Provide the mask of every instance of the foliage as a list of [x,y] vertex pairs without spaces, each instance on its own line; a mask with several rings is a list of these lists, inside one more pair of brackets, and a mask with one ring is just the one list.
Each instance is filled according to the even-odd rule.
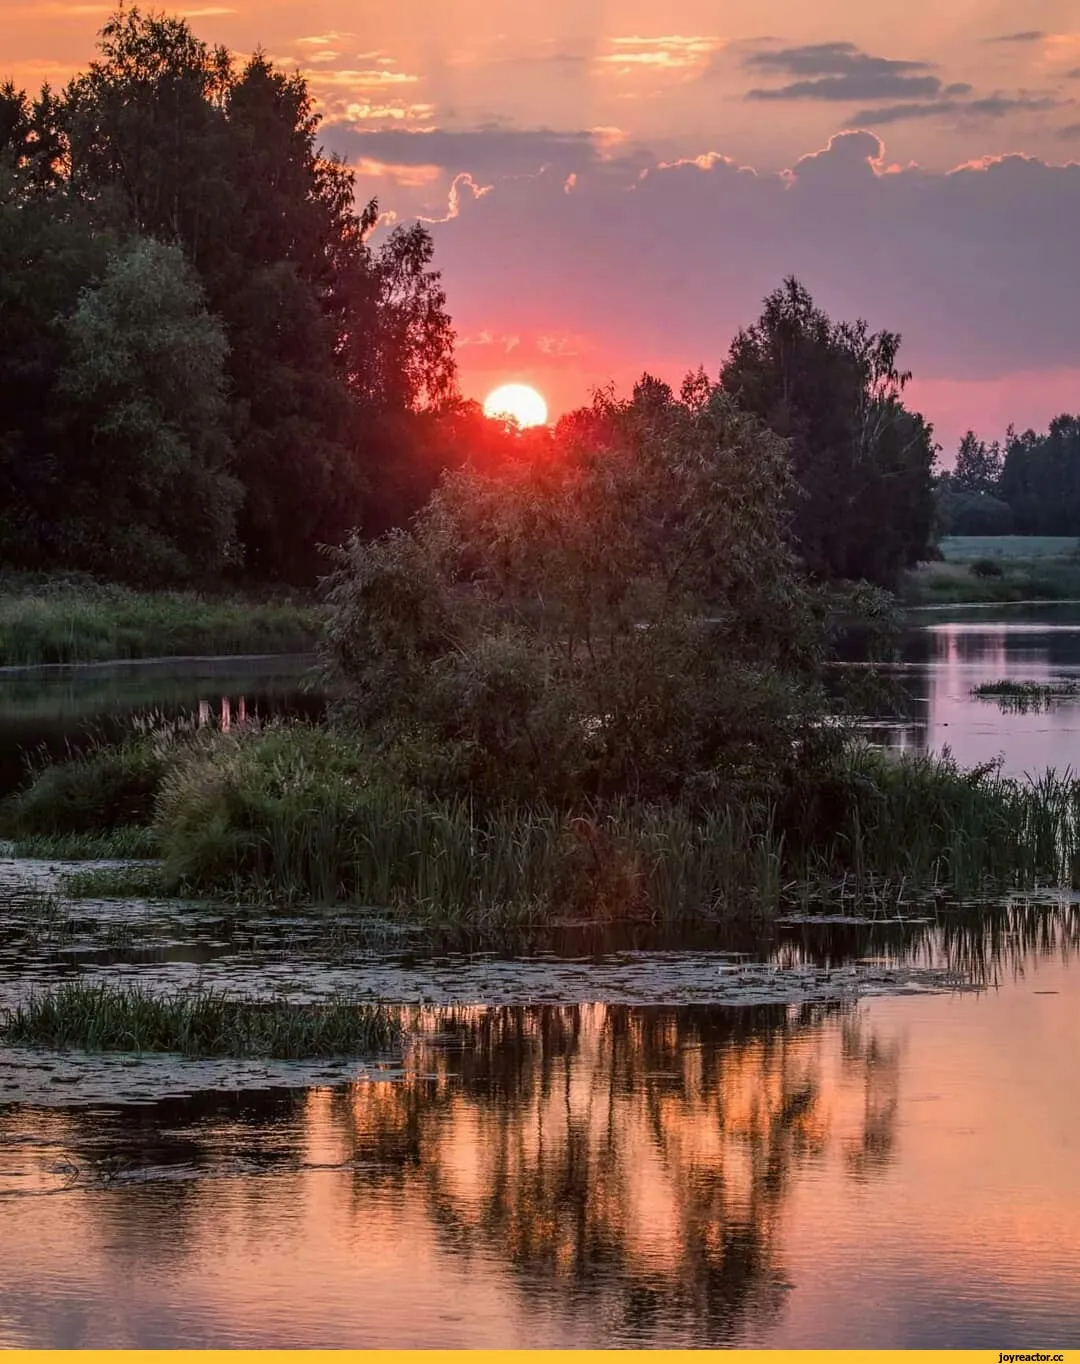
[[320,625],[320,608],[308,603],[285,600],[256,601],[237,596],[222,599],[191,592],[138,592],[116,585],[105,586],[91,580],[42,582],[0,579],[0,666],[64,663],[168,656],[306,652],[313,649]]
[[[33,103],[10,85],[0,92],[0,267],[11,261],[14,277],[0,283],[6,330],[0,345],[0,397],[29,372],[34,386],[0,418],[0,511],[4,559],[23,568],[79,564],[135,573],[144,561],[177,578],[194,556],[209,572],[232,556],[261,579],[311,580],[317,565],[317,542],[338,543],[360,520],[381,460],[368,461],[369,446],[393,444],[400,463],[419,456],[410,421],[454,395],[453,336],[427,230],[418,225],[397,227],[376,248],[377,205],[356,211],[353,173],[317,145],[319,118],[302,75],[284,75],[260,52],[238,70],[228,52],[197,40],[185,21],[131,8],[111,15],[101,32],[98,58],[57,97],[47,90]],[[176,251],[196,271],[211,318],[182,327],[168,305],[177,295],[178,278],[163,297],[166,253]],[[63,499],[79,482],[57,465],[50,425],[59,393],[71,428],[68,463],[84,473],[90,495]],[[161,374],[151,333],[163,303],[160,331],[173,327],[183,355],[197,362]],[[177,545],[175,526],[162,531],[161,514],[167,508],[205,545]],[[193,470],[178,499],[169,481],[190,450]],[[126,373],[118,331],[145,345]],[[101,563],[109,535],[126,550],[127,564]],[[103,479],[94,461],[115,451],[119,480]],[[169,475],[147,508],[147,467]],[[223,474],[230,443],[243,499]],[[115,538],[114,502],[121,503],[126,535]],[[383,495],[379,513],[399,517],[403,509]],[[96,367],[86,351],[91,339],[105,341]],[[132,451],[146,446],[146,459],[131,479]],[[27,271],[35,258],[46,265],[41,286]],[[92,302],[78,293],[89,286],[107,290]],[[67,345],[77,352],[61,385]],[[200,415],[190,408],[194,392],[205,395]],[[112,252],[112,278],[103,282],[104,259]],[[146,388],[152,372],[165,391]]]
[[1013,507],[1016,531],[1020,534],[1039,535],[1077,535],[1080,531],[1080,417],[1062,413],[1051,422],[1047,433],[1041,436],[1030,430],[1019,436],[1009,430],[999,485],[999,495]]
[[138,239],[111,258],[99,285],[85,289],[73,314],[64,323],[69,360],[59,373],[56,396],[68,409],[69,441],[78,455],[70,470],[75,494],[65,532],[73,543],[72,565],[120,579],[178,581],[219,569],[230,559],[241,488],[228,472],[232,451],[225,432],[224,365],[226,343],[220,323],[206,312],[202,289],[177,247]]
[[957,492],[993,496],[997,491],[1002,473],[1003,459],[1000,447],[996,441],[989,446],[978,438],[970,429],[961,440],[954,467],[949,478],[949,486]]
[[0,159],[0,561],[35,569],[67,562],[71,556],[65,524],[74,507],[71,456],[57,423],[54,396],[58,374],[67,357],[66,338],[59,321],[74,310],[81,290],[104,274],[111,239],[93,233],[85,211],[65,195],[23,197],[23,179]]
[[173,1052],[191,1057],[254,1056],[290,1059],[354,1055],[386,1048],[400,1039],[400,1023],[388,1008],[339,998],[316,1004],[294,1004],[239,998],[211,990],[158,996],[138,986],[91,983],[76,979],[34,996],[0,1016],[0,1039],[10,1044],[33,1044],[55,1048],[150,1053]]
[[810,572],[826,578],[862,579],[893,588],[901,570],[926,557],[933,526],[932,472],[935,458],[931,429],[919,414],[906,410],[901,397],[908,377],[896,367],[901,337],[886,331],[870,334],[865,322],[833,323],[794,276],[767,298],[759,320],[736,335],[721,374],[721,385],[745,411],[753,413],[790,441],[793,472],[802,495],[794,502],[794,538]]
[[118,826],[148,826],[152,819],[155,799],[167,765],[169,744],[157,735],[140,735],[120,745],[99,744],[63,762],[46,763],[33,771],[27,785],[4,800],[0,812],[5,831],[17,837],[104,833]]
[[615,795],[705,798],[710,792],[777,779],[801,740],[807,743],[821,702],[813,684],[821,649],[821,628],[786,541],[790,483],[783,443],[715,391],[697,406],[636,391],[632,401],[597,398],[595,433],[583,444],[562,443],[547,461],[512,462],[485,474],[471,469],[449,477],[409,532],[393,532],[370,544],[354,537],[327,583],[329,622],[323,650],[324,672],[342,697],[338,712],[380,737],[404,778],[446,793],[467,790],[478,797],[544,796],[557,803]]
[[954,492],[950,483],[938,487],[936,495],[938,519],[942,534],[946,536],[1006,536],[1012,533],[1014,525],[1013,511],[1007,502],[986,492]]
[[999,578],[1003,576],[1004,569],[995,559],[982,558],[973,561],[970,565],[969,570],[973,576],[980,578]]

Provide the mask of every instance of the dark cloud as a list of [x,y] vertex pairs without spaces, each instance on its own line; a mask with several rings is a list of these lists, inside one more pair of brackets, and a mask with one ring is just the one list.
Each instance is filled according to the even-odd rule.
[[870,72],[877,74],[931,70],[931,64],[924,61],[899,60],[874,57],[862,52],[851,42],[831,42],[783,49],[776,51],[762,50],[751,53],[744,60],[744,65],[754,69],[776,71],[796,76],[840,76]]
[[756,100],[790,100],[813,99],[839,101],[934,97],[942,94],[942,82],[930,73],[932,64],[924,61],[892,59],[866,54],[849,42],[831,42],[782,49],[754,51],[744,58],[744,66],[754,70],[780,73],[801,78],[782,87],[750,89],[745,97]]
[[879,126],[916,119],[947,117],[962,119],[992,119],[1019,112],[1036,112],[1056,108],[1070,101],[1062,101],[1049,96],[1037,97],[1021,96],[1011,97],[997,95],[970,100],[942,99],[924,103],[902,103],[890,106],[862,109],[852,116],[852,123]]
[[869,72],[799,81],[776,88],[752,88],[746,94],[746,99],[778,101],[810,99],[829,101],[871,100],[893,98],[906,95],[912,97],[933,97],[942,91],[942,82],[934,76],[908,76],[891,72]]
[[1075,139],[1080,140],[1080,121],[1063,126],[1057,130],[1057,137],[1063,140],[1071,140]]
[[579,169],[598,159],[603,135],[586,130],[566,131],[489,126],[463,130],[434,129],[422,131],[394,128],[369,130],[342,123],[325,123],[321,133],[326,146],[352,163],[361,160],[397,166],[437,166],[451,173],[470,172],[483,175],[506,175],[532,172],[545,165],[556,165],[566,170]]
[[993,44],[1021,44],[1037,42],[1042,40],[1047,36],[1043,31],[1035,30],[1026,30],[1008,34],[995,36],[985,39],[985,42]]
[[879,138],[863,130],[835,136],[827,146],[781,173],[757,173],[715,153],[616,175],[617,164],[581,172],[570,189],[558,172],[498,182],[487,195],[463,197],[457,217],[434,228],[438,259],[461,330],[531,333],[549,328],[590,338],[590,371],[626,383],[645,366],[677,378],[679,369],[702,362],[715,373],[737,328],[758,316],[762,298],[790,271],[801,277],[828,313],[898,330],[904,335],[903,360],[920,381],[990,383],[1003,376],[1080,367],[1080,275],[1075,268],[1075,223],[1080,220],[1080,164],[1055,165],[1014,154],[944,172],[888,167]]
[[1080,67],[1077,67],[1070,70],[1065,73],[1065,78],[1070,79],[1080,79]]

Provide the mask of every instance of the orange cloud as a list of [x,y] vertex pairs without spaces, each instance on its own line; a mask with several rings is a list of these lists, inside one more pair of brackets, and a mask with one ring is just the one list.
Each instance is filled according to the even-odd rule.
[[432,165],[396,165],[369,159],[362,159],[352,165],[358,178],[370,178],[385,179],[398,186],[405,188],[419,188],[437,181],[443,173],[440,167]]

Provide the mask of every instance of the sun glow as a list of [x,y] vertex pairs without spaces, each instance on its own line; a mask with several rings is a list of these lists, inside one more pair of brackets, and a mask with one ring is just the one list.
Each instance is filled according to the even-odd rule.
[[541,394],[529,385],[512,383],[501,386],[490,393],[484,403],[484,414],[490,418],[510,418],[523,428],[546,424],[548,416],[547,404]]

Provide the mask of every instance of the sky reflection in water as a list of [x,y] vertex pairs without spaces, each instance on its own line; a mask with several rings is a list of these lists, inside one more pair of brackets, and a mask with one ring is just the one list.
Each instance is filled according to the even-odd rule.
[[[723,943],[792,965],[870,955],[971,971],[982,992],[751,1009],[582,1003],[428,1009],[403,1066],[351,1085],[197,1094],[134,1106],[0,1106],[0,1236],[5,1247],[0,1346],[505,1347],[579,1346],[960,1347],[1073,1346],[1080,1338],[1080,1107],[1079,908],[1066,900],[1053,909],[1003,908],[977,928],[961,917],[900,930],[780,927],[770,944]],[[1023,616],[941,624],[913,639],[903,675],[916,701],[911,722],[888,736],[908,748],[951,746],[963,765],[1006,754],[1006,771],[1080,764],[1080,699],[1021,716],[969,697],[976,682],[1080,675],[1080,613],[1050,608]]]

